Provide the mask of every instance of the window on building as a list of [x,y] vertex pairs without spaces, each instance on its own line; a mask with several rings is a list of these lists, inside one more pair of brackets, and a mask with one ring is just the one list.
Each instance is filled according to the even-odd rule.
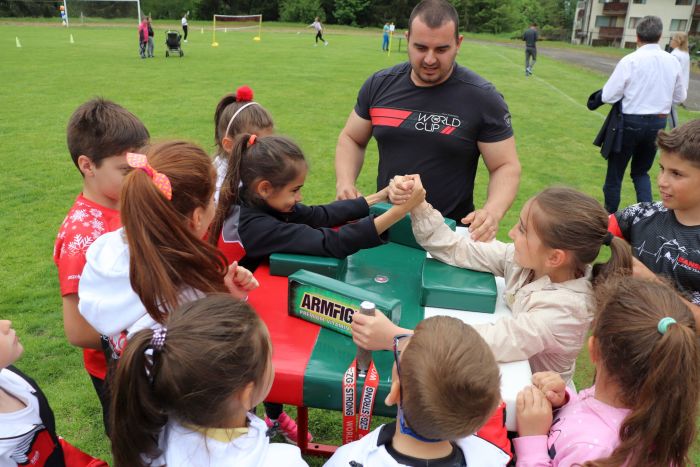
[[687,27],[687,20],[685,19],[672,19],[671,22],[669,30],[672,31],[685,31]]
[[596,16],[595,27],[607,27],[614,26],[614,23],[615,17],[605,16]]
[[647,2],[647,0],[633,0],[633,3],[636,4],[646,4]]
[[675,3],[677,5],[691,5],[693,4],[693,0],[676,0]]
[[636,28],[638,21],[642,18],[638,17],[630,17],[629,20],[628,25],[628,29],[636,29]]

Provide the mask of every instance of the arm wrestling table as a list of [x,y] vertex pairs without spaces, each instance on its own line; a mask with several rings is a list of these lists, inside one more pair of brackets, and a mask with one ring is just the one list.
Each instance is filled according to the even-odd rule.
[[[298,406],[299,447],[304,454],[330,456],[336,447],[307,442],[308,420],[308,407],[341,411],[342,404],[341,378],[355,356],[356,348],[351,338],[287,314],[288,277],[270,275],[269,265],[263,264],[254,272],[261,286],[250,294],[249,301],[266,323],[273,343],[273,363],[275,370],[275,380],[266,401]],[[348,257],[343,281],[382,295],[400,299],[402,304],[400,326],[412,329],[425,317],[440,315],[453,316],[467,323],[492,322],[499,318],[510,314],[502,299],[503,279],[497,279],[498,295],[495,314],[469,312],[439,308],[422,307],[420,303],[422,266],[426,255],[425,251],[390,242],[379,247],[361,251]],[[515,430],[515,400],[518,391],[530,383],[531,371],[527,361],[500,364],[502,397],[506,404],[506,425],[509,430]],[[393,356],[391,351],[377,351],[372,354],[380,377],[379,389],[373,414],[395,417],[397,408],[384,406],[384,400],[389,390]],[[467,230],[462,228],[460,233],[465,234]],[[381,281],[374,280],[380,275]]]

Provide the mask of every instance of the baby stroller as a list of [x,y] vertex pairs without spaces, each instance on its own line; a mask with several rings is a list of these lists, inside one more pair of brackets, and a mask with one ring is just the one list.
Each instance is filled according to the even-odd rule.
[[181,47],[181,34],[176,31],[166,31],[166,47],[165,56],[169,57],[171,53],[179,53],[179,57],[183,57],[184,53]]

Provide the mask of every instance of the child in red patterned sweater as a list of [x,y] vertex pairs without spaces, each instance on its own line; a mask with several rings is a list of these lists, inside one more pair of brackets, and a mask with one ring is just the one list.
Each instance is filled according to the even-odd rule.
[[102,350],[100,336],[85,320],[78,311],[78,286],[85,263],[87,249],[97,238],[120,227],[119,200],[123,177],[130,171],[126,158],[126,152],[136,150],[148,142],[149,134],[142,122],[134,115],[116,103],[100,98],[95,98],[79,106],[70,118],[67,129],[67,144],[73,161],[83,177],[83,188],[62,223],[55,243],[53,256],[58,271],[63,307],[64,331],[70,343],[83,349],[84,365],[90,376],[102,406],[104,422],[106,427],[109,401],[104,392],[104,381],[106,374],[106,362]]

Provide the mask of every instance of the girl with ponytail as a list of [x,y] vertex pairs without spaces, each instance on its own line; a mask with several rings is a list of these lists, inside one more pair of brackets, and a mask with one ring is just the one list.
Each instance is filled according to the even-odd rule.
[[[593,316],[593,289],[612,275],[631,274],[632,256],[628,245],[608,232],[608,215],[600,203],[588,195],[567,187],[549,187],[525,202],[518,220],[509,233],[512,243],[496,241],[479,242],[445,227],[443,216],[426,201],[411,210],[412,228],[417,241],[435,258],[450,265],[488,272],[505,279],[505,302],[512,312],[512,317],[505,317],[489,324],[478,324],[473,326],[490,346],[498,362],[507,362],[528,359],[533,372],[556,371],[572,388],[576,359],[584,344]],[[353,318],[353,337],[360,347],[371,349],[391,348],[391,336],[408,332],[377,313],[377,317],[357,316]],[[413,190],[420,186],[420,176],[394,178],[392,186],[411,186]],[[601,251],[608,248],[611,254],[608,262],[593,264]]]
[[[608,467],[624,465],[629,466],[662,467],[691,465],[688,452],[695,438],[700,390],[700,340],[696,334],[696,324],[690,311],[674,290],[666,284],[627,276],[601,286],[596,292],[597,311],[588,345],[589,354],[596,370],[595,385],[576,395],[566,388],[560,377],[552,373],[536,373],[533,377],[534,386],[521,392],[517,404],[518,438],[514,439],[518,465]],[[552,407],[556,410],[553,423]]]
[[272,348],[267,328],[250,306],[228,295],[214,294],[186,304],[171,312],[167,327],[141,330],[133,335],[117,369],[113,385],[111,438],[114,463],[116,467],[155,466],[181,467],[234,465],[238,467],[305,466],[298,448],[284,444],[270,444],[264,422],[248,411],[261,402],[270,390],[274,373],[271,360]]
[[231,151],[237,136],[243,133],[254,133],[260,136],[272,134],[274,130],[274,122],[268,111],[260,104],[254,100],[253,90],[247,86],[242,86],[237,89],[235,94],[228,94],[222,97],[217,105],[214,116],[216,153],[214,163],[217,172],[216,193],[215,197],[217,202],[220,190],[227,171],[228,163],[227,156]]
[[[370,215],[369,206],[387,200],[388,189],[357,199],[337,201],[323,205],[309,206],[302,203],[301,191],[308,172],[307,162],[300,148],[290,139],[280,136],[261,136],[254,134],[244,134],[239,136],[229,156],[228,169],[220,194],[220,198],[210,234],[210,242],[218,241],[219,248],[226,252],[224,245],[235,230],[239,236],[243,247],[241,263],[252,271],[272,253],[290,253],[343,258],[362,249],[378,246],[384,243],[383,234],[393,224],[403,218],[413,205],[423,199],[424,193],[419,192],[402,206],[396,206],[376,217]],[[240,211],[231,210],[232,205],[240,205]],[[241,258],[233,257],[227,255],[230,261]],[[338,230],[332,228],[341,225]]]
[[[302,204],[301,190],[308,171],[307,163],[301,149],[290,139],[280,136],[262,136],[247,133],[239,136],[228,157],[227,169],[209,238],[226,256],[229,261],[240,260],[240,264],[253,271],[273,253],[292,253],[343,258],[364,248],[369,248],[384,244],[382,234],[407,213],[413,199],[404,206],[394,207],[376,218],[370,215],[369,206],[387,199],[387,189],[365,197],[335,202],[324,205],[310,206]],[[296,443],[298,439],[297,423],[284,412],[281,404],[265,402],[266,421],[271,428],[279,430],[288,441]]]
[[151,146],[145,154],[127,153],[127,161],[132,170],[124,179],[121,195],[121,217],[123,228],[100,237],[89,248],[86,256],[87,262],[81,278],[79,290],[80,312],[99,333],[108,338],[111,358],[118,359],[130,334],[145,328],[158,328],[166,323],[169,313],[182,304],[209,293],[226,292],[242,299],[257,283],[250,272],[234,263],[229,266],[223,254],[203,239],[215,213],[214,200],[215,171],[207,154],[199,146],[175,140]]

